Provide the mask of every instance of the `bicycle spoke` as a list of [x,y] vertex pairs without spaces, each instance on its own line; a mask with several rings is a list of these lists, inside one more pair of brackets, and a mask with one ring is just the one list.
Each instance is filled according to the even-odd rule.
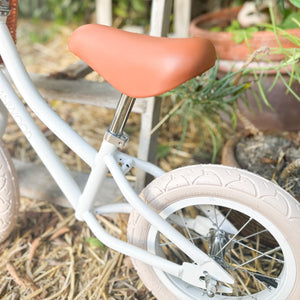
[[[207,242],[208,240],[207,238],[200,236],[194,236],[196,237],[192,237],[191,240],[192,241],[201,240]],[[164,243],[161,243],[158,245],[162,246],[166,246],[173,245],[175,244],[172,242],[168,242]]]
[[[253,278],[254,278],[255,281],[257,281],[265,287],[263,288],[267,288],[267,286],[260,280],[256,277],[255,278],[255,273],[252,272],[248,270],[244,267],[241,266],[236,260],[232,258],[233,262],[240,267],[235,267],[235,268],[231,270],[231,273],[237,269],[239,269],[239,271],[245,272],[247,274]],[[274,280],[276,278],[269,277],[269,278]]]
[[227,220],[230,213],[231,213],[232,209],[230,209],[224,217],[220,225],[220,228],[222,228],[222,226],[226,220]]
[[189,240],[192,241],[193,245],[194,243],[194,241],[193,240],[189,229],[186,225],[186,223],[183,216],[182,211],[181,211],[178,213],[180,218],[182,222],[183,225],[184,223],[184,227],[185,231],[188,235],[189,236]]
[[264,253],[263,253],[260,255],[245,262],[238,267],[241,267],[245,265],[250,263],[251,262],[261,258],[265,256],[275,252],[281,249],[281,247],[277,247],[275,248],[270,250]]
[[[239,218],[234,209],[227,208],[215,205],[204,206],[202,210],[206,219],[202,219],[207,228],[207,232],[202,230],[201,234],[193,229],[194,224],[193,221],[198,213],[195,213],[188,209],[182,209],[169,216],[168,220],[177,230],[185,235],[188,240],[215,260],[224,268],[228,271],[235,280],[232,285],[222,284],[231,289],[231,292],[220,291],[216,293],[221,297],[225,297],[255,299],[255,294],[268,290],[272,292],[278,287],[279,281],[279,276],[285,262],[282,255],[281,248],[276,243],[273,250],[265,244],[266,237],[272,240],[272,236],[266,228],[257,225],[257,221],[249,215],[246,219],[244,214],[240,214],[242,222],[232,233],[226,230],[228,225],[226,222],[232,223],[233,218]],[[178,263],[190,261],[181,250],[162,234],[158,245],[163,248],[164,255]],[[198,226],[205,226],[199,222]],[[201,217],[196,221],[201,222]]]
[[262,230],[260,231],[247,236],[240,239],[238,240],[241,241],[242,241],[250,238],[263,233],[268,232],[265,228],[264,230]]
[[232,236],[234,237],[231,237],[229,241],[221,248],[223,249],[220,249],[216,255],[216,256],[228,246],[243,229],[252,221],[252,218],[248,218],[250,219],[238,230],[239,231]]
[[218,222],[216,210],[216,206],[214,204],[214,209],[215,223],[218,230],[220,229],[219,224],[218,226]]
[[[234,244],[235,243],[236,243],[250,250],[260,254],[264,254],[264,253],[256,249],[245,244],[239,242],[239,240],[235,240]],[[276,261],[283,264],[285,262],[281,260],[280,259],[274,258],[273,257],[268,255],[264,255],[264,256]]]

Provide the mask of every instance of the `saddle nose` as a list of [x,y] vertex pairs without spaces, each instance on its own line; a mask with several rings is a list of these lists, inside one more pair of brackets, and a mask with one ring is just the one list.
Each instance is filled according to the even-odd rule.
[[69,40],[69,50],[84,61],[107,81],[118,90],[126,95],[136,98],[144,98],[159,95],[174,88],[192,78],[203,73],[215,64],[216,54],[214,47],[210,41],[198,37],[188,38],[170,38],[156,37],[123,31],[112,27],[96,24],[88,24],[80,27],[74,31]]

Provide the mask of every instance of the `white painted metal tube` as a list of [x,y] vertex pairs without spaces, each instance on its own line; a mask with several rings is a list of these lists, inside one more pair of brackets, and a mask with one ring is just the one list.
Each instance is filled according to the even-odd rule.
[[130,185],[123,173],[120,167],[116,162],[115,156],[108,154],[103,158],[107,166],[115,180],[122,193],[126,199],[132,206],[135,209],[147,220],[153,225],[161,232],[171,241],[178,247],[186,253],[193,261],[197,262],[201,262],[208,261],[209,257],[203,252],[189,241],[153,210],[137,195]]
[[26,109],[21,101],[18,97],[8,81],[0,70],[0,96],[1,100],[8,110],[38,155],[41,159],[52,176],[66,197],[74,208],[76,207],[81,192],[75,181],[68,172],[49,144],[47,140],[37,126]]
[[0,102],[0,138],[2,138],[6,128],[8,121],[8,112],[6,108],[3,104],[4,103]]
[[83,215],[84,220],[97,238],[104,244],[109,247],[119,252],[142,261],[177,277],[179,277],[182,270],[182,266],[169,261],[166,259],[162,258],[135,246],[123,241],[116,238],[107,233],[100,225],[94,215],[90,212],[85,212]]
[[128,214],[131,213],[132,209],[131,205],[127,203],[113,203],[115,204],[110,204],[101,206],[94,209],[94,213],[96,214],[105,215],[103,214],[120,213],[124,213]]
[[[104,161],[104,157],[108,155],[114,154],[117,158],[117,160],[114,160],[114,164],[118,167],[118,161],[123,161],[130,160],[134,161],[134,165],[141,168],[147,172],[155,176],[159,176],[165,173],[161,169],[150,163],[139,160],[133,157],[120,152],[116,149],[118,148],[105,140],[103,140],[99,153],[97,153],[94,164],[85,187],[79,201],[78,205],[76,209],[76,218],[82,221],[82,214],[86,211],[90,211],[93,206],[93,202],[98,198],[101,197],[101,189],[105,188],[102,184],[107,173],[107,168]],[[113,204],[111,205],[97,208],[96,213],[102,214],[105,209],[106,213],[110,210],[113,210],[110,212],[122,212],[129,213],[132,207],[122,204]],[[114,179],[118,182],[118,177]],[[121,211],[116,210],[121,209]]]
[[117,158],[115,158],[113,154],[107,154],[103,159],[111,173],[122,193],[131,206],[138,211],[138,213],[163,234],[173,243],[202,268],[209,270],[209,273],[218,280],[231,283],[233,279],[218,263],[211,258],[179,232],[144,202],[134,191],[124,175],[120,167],[116,162]]
[[117,152],[116,155],[116,156],[119,160],[121,159],[125,161],[126,160],[132,160],[134,163],[134,167],[141,169],[155,177],[158,177],[164,174],[165,173],[162,169],[151,163],[131,156],[127,154],[121,152]]
[[79,200],[75,215],[78,220],[83,220],[82,217],[83,213],[92,209],[93,203],[97,197],[101,197],[101,189],[108,171],[103,159],[103,157],[109,153],[114,153],[117,148],[112,144],[107,142],[104,139],[101,145],[100,150],[96,155],[94,163],[87,181],[85,187]]
[[0,22],[0,53],[2,57],[9,74],[11,77],[17,88],[33,112],[40,118],[51,131],[63,141],[89,165],[93,164],[95,155],[97,151],[91,146],[80,136],[65,122],[59,117],[43,99],[34,86],[18,54],[17,50],[8,30],[6,24]]

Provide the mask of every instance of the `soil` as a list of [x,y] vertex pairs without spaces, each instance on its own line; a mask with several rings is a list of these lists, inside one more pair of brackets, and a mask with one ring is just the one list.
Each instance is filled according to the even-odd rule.
[[296,198],[300,199],[300,168],[295,168],[286,179],[282,179],[280,176],[286,167],[287,167],[296,160],[300,158],[300,134],[292,133],[294,134],[268,135],[260,135],[242,138],[237,144],[235,149],[236,159],[241,167],[264,177],[275,182],[292,194]]

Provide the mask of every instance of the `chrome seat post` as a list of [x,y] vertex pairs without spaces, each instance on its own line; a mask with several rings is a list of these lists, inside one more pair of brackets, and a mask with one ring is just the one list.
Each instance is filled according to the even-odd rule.
[[126,95],[122,94],[119,101],[111,124],[109,128],[109,131],[113,134],[118,135],[116,136],[122,135],[125,126],[128,118],[134,104],[135,100],[135,98],[130,97]]
[[123,131],[128,119],[130,113],[132,109],[135,102],[135,98],[130,97],[124,94],[121,94],[113,119],[110,126],[106,131],[105,136],[104,135],[105,140],[117,146],[122,148],[124,146],[128,139],[128,137]]

